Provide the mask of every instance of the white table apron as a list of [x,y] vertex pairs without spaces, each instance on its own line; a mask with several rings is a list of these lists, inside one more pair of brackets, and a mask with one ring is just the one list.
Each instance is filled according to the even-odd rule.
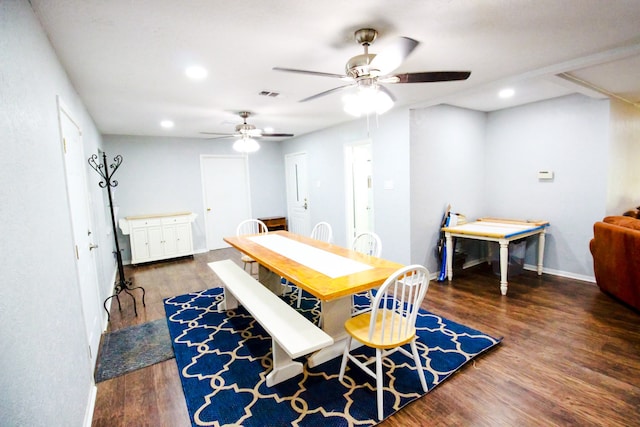
[[[335,254],[305,244],[282,236],[265,234],[248,238],[256,243],[325,275],[331,278],[352,274],[374,268],[369,265]],[[335,340],[333,344],[312,354],[308,360],[309,367],[314,367],[343,354],[347,334],[343,324],[351,317],[352,307],[352,295],[328,301],[321,301],[322,329]],[[278,294],[282,293],[283,288],[280,282],[280,277],[261,265],[259,271],[259,281],[274,292]]]
[[[523,227],[513,226],[513,233],[502,237],[495,237],[445,231],[446,243],[446,248],[453,248],[453,237],[458,237],[498,242],[500,247],[500,270],[501,274],[500,285],[501,294],[506,296],[508,288],[507,274],[508,270],[508,246],[510,241],[517,240],[537,234],[539,235],[538,248],[537,271],[538,275],[542,275],[546,225],[536,227],[525,232],[517,231]],[[453,251],[447,249],[446,254],[446,261],[448,280],[452,282],[453,274]],[[478,230],[490,231],[496,228],[489,223],[477,226]],[[506,225],[500,224],[504,227]]]

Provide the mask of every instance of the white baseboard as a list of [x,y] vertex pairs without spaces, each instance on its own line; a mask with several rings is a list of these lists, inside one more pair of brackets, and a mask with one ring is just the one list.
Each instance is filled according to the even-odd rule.
[[473,267],[480,264],[487,263],[487,260],[485,259],[475,259],[477,260],[472,260],[464,263],[463,265],[463,269],[465,269]]
[[92,381],[88,398],[88,403],[86,408],[84,420],[83,425],[85,427],[91,427],[92,423],[93,414],[94,414],[96,400],[97,394],[97,387],[94,381]]
[[[578,280],[587,282],[595,285],[596,281],[594,276],[582,275],[565,271],[553,269],[545,268],[543,266],[543,273],[546,274]],[[478,259],[469,261],[464,263],[463,268],[464,269],[470,268],[483,263],[487,263],[490,259],[487,258],[483,259]],[[525,264],[523,268],[530,271],[537,271],[537,265]]]
[[[554,269],[544,268],[543,266],[543,273],[558,276],[587,282],[591,283],[595,285],[596,281],[594,276],[582,275],[564,271]],[[524,270],[537,271],[537,265],[524,264]]]

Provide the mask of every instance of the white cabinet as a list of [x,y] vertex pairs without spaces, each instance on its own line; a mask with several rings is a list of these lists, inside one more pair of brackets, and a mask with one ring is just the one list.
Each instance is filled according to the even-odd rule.
[[191,224],[197,215],[189,212],[170,214],[158,214],[126,217],[119,220],[119,225],[124,235],[130,235],[131,259],[132,264],[192,255],[194,254]]

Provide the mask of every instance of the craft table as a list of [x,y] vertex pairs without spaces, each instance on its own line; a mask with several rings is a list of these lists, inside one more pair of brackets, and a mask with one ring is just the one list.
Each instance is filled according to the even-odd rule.
[[508,268],[508,248],[509,242],[538,234],[538,248],[537,271],[538,275],[542,274],[546,226],[550,225],[548,221],[526,221],[492,218],[481,218],[473,222],[455,226],[441,228],[445,233],[447,251],[446,252],[446,264],[448,280],[452,282],[453,274],[453,251],[448,249],[453,247],[453,237],[473,239],[498,242],[500,246],[500,270],[501,274],[500,283],[501,294],[506,296],[508,288],[507,274]]
[[309,366],[315,366],[341,355],[344,349],[344,341],[347,337],[344,324],[352,315],[352,295],[380,286],[390,275],[403,266],[397,263],[357,252],[335,245],[285,231],[276,231],[258,235],[228,237],[223,239],[238,250],[259,262],[259,281],[274,293],[282,293],[281,276],[319,299],[321,303],[322,329],[334,339],[334,344],[315,353],[309,359]]

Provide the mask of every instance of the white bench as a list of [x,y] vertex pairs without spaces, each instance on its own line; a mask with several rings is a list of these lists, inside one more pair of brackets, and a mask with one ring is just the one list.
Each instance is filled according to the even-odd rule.
[[215,272],[224,284],[224,304],[220,309],[227,310],[237,308],[239,302],[264,328],[272,338],[273,370],[266,376],[266,385],[270,387],[295,376],[303,372],[303,364],[292,360],[333,344],[333,339],[327,334],[259,282],[231,260],[225,260],[208,263],[209,267]]

